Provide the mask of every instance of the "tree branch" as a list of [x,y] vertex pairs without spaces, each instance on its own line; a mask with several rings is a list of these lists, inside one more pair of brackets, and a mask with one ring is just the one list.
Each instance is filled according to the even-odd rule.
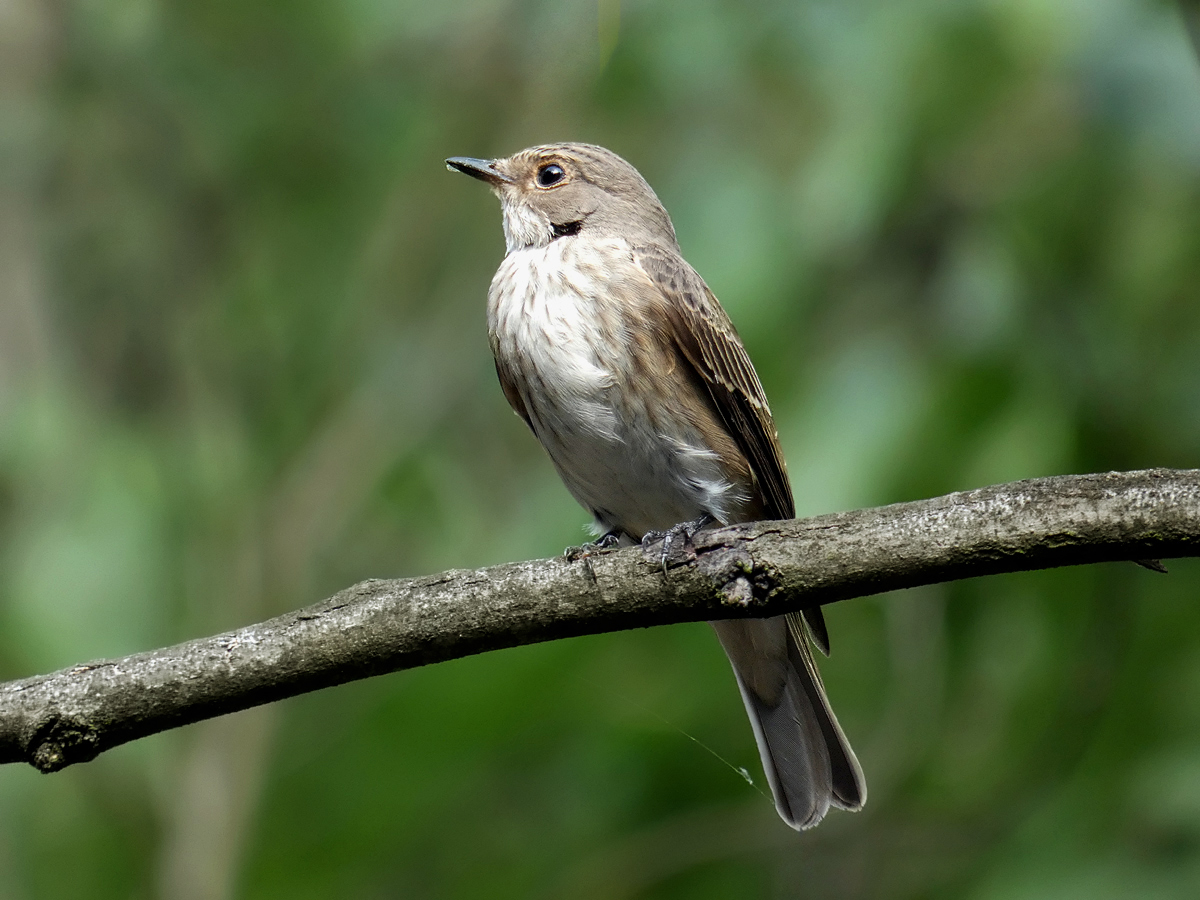
[[1137,472],[1034,479],[909,503],[790,521],[757,523],[698,534],[693,549],[677,548],[665,576],[657,554],[634,548],[600,553],[580,560],[548,559],[411,579],[364,581],[314,606],[228,633],[119,659],[99,661],[0,685],[0,762],[28,762],[46,773],[92,759],[102,751],[149,734],[348,681],[497,649],[578,635],[697,620],[776,615],[805,606],[980,575],[1098,562],[1200,555],[1200,470],[1150,470]]

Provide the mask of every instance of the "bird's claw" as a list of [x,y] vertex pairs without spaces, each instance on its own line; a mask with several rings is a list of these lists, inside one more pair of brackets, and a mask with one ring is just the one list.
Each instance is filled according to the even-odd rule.
[[620,534],[616,532],[609,532],[594,541],[578,546],[569,547],[562,553],[567,562],[574,562],[617,548],[620,542]]
[[668,571],[668,563],[674,542],[682,536],[685,553],[691,558],[695,558],[693,539],[696,533],[716,520],[706,514],[696,520],[680,523],[664,531],[649,531],[643,537],[641,543],[644,552],[650,553],[652,546],[661,541],[662,545],[660,560],[662,571],[665,577]]

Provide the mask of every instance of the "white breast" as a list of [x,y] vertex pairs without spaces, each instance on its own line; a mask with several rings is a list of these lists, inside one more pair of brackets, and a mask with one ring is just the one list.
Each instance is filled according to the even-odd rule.
[[647,396],[632,367],[630,328],[635,327],[619,294],[623,268],[612,260],[632,260],[624,241],[580,241],[563,238],[544,247],[516,249],[507,256],[493,280],[488,305],[489,329],[496,358],[513,376],[537,437],[542,442],[572,495],[595,515],[600,529],[618,528],[636,536],[709,514],[721,521],[732,521],[738,505],[746,502],[745,492],[731,487],[719,458],[705,447],[700,433],[667,398]]
[[544,248],[523,248],[508,255],[493,281],[489,297],[489,327],[498,354],[523,360],[519,367],[534,383],[520,386],[531,393],[528,411],[553,432],[583,430],[610,442],[618,438],[611,398],[615,383],[611,359],[612,331],[619,326],[613,315],[588,286],[587,276],[593,267],[565,250],[570,249],[567,241],[557,241]]

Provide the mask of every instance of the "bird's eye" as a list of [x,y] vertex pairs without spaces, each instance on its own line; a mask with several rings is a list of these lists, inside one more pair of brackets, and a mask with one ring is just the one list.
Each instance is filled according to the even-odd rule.
[[562,167],[556,164],[548,164],[539,168],[536,176],[538,185],[544,187],[550,187],[559,182],[565,177],[565,173]]

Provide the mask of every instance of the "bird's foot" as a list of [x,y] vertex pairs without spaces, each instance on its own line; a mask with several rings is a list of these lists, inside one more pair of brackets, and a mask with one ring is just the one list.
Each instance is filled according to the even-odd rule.
[[569,562],[575,562],[617,548],[620,542],[622,531],[610,531],[595,541],[567,548],[562,555]]
[[668,563],[673,545],[681,538],[686,556],[694,559],[693,537],[701,530],[716,521],[712,516],[705,514],[694,520],[680,523],[665,531],[649,531],[643,537],[641,543],[644,552],[649,553],[653,545],[661,541],[662,545],[660,559],[663,574],[667,575]]

